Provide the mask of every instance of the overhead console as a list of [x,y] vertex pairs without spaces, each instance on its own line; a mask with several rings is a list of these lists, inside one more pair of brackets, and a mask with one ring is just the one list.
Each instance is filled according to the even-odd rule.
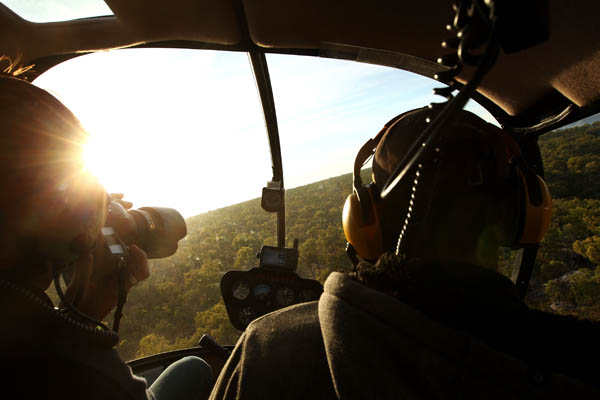
[[270,246],[263,246],[258,256],[260,261],[259,266],[246,271],[229,271],[222,278],[220,283],[221,293],[230,321],[235,328],[243,331],[251,321],[263,315],[295,304],[317,300],[323,291],[322,285],[316,280],[300,278],[295,272],[298,261],[297,241],[292,248],[282,248]]

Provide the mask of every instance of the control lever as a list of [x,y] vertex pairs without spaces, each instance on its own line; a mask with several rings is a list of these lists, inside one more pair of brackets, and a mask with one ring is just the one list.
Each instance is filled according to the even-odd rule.
[[198,345],[203,348],[215,353],[222,357],[224,360],[228,359],[231,353],[229,350],[219,344],[208,334],[204,334],[199,341]]

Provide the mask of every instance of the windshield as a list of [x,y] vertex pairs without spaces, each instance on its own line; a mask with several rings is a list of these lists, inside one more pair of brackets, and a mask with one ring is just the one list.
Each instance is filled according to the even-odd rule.
[[[231,326],[219,290],[219,281],[225,270],[254,268],[258,264],[256,254],[263,244],[276,245],[276,216],[260,209],[260,192],[273,175],[262,109],[246,53],[169,49],[129,49],[81,56],[56,66],[35,80],[35,84],[52,92],[76,114],[90,134],[86,152],[86,163],[110,193],[122,192],[135,206],[160,206],[177,208],[187,220],[188,234],[173,257],[151,262],[151,277],[137,286],[129,296],[120,330],[121,342],[118,349],[125,360],[179,348],[194,346],[205,332],[223,344],[234,344],[240,332]],[[440,100],[431,90],[440,84],[420,76],[392,68],[330,59],[283,55],[267,55],[279,125],[286,191],[287,245],[299,238],[298,275],[323,282],[331,271],[350,269],[340,220],[344,200],[351,190],[351,171],[357,150],[396,114]],[[493,118],[474,102],[467,107],[493,123]]]
[[137,49],[124,51],[103,52],[75,58],[52,69],[36,79],[35,84],[52,92],[75,113],[90,134],[85,156],[88,167],[95,173],[108,191],[124,193],[135,206],[166,206],[176,208],[186,217],[256,197],[271,174],[269,155],[261,108],[246,55],[242,53],[176,50]]
[[0,2],[9,8],[21,17],[29,21],[39,23],[65,21],[81,18],[86,18],[100,16],[113,15],[112,11],[103,0],[2,0]]

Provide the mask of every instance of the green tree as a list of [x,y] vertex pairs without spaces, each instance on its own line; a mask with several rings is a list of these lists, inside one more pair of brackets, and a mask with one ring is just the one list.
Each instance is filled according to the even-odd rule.
[[152,333],[145,336],[140,340],[136,354],[138,358],[154,354],[170,351],[172,350],[172,347],[166,338],[158,334]]
[[236,343],[241,333],[232,326],[229,320],[226,309],[222,301],[221,301],[210,309],[196,314],[195,321],[197,332],[202,334],[206,333],[215,339],[218,343]]
[[242,247],[237,251],[235,261],[233,267],[238,270],[247,270],[254,267],[258,266],[258,261],[256,255],[257,251],[252,248],[248,247]]
[[577,253],[585,257],[592,263],[595,265],[600,265],[600,236],[595,235],[582,240],[578,240],[573,243],[573,250]]

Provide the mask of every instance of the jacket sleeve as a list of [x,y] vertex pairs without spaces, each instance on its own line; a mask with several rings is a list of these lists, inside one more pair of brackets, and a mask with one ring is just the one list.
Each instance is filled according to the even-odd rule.
[[295,399],[336,398],[333,388],[326,358],[316,310],[316,302],[296,305],[262,317],[252,322],[240,338],[232,354],[221,371],[209,399],[267,399],[276,398]]
[[222,369],[209,398],[210,400],[217,399],[236,399],[241,398],[242,378],[242,356],[245,339],[245,333],[241,335],[235,348],[231,355]]

